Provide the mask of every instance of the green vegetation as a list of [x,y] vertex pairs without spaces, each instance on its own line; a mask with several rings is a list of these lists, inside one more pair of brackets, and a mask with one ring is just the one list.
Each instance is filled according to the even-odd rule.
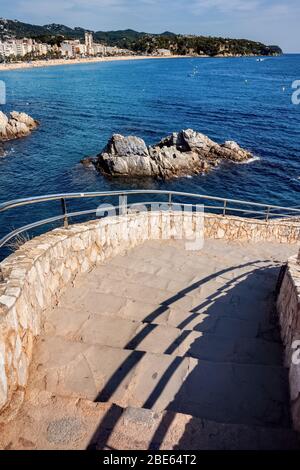
[[170,49],[173,54],[183,55],[192,54],[213,56],[218,55],[265,55],[282,54],[281,48],[271,47],[267,46],[261,43],[242,39],[233,39],[217,37],[192,36],[172,35],[166,33],[162,35],[144,35],[134,40],[128,40],[124,42],[123,46],[138,52],[151,53],[158,49]]
[[[188,35],[178,35],[170,32],[166,32],[161,34],[149,34],[128,29],[123,31],[110,31],[106,32],[100,31],[94,32],[95,41],[104,43],[110,46],[115,46],[122,48],[129,49],[137,53],[152,54],[158,49],[169,49],[173,54],[184,55],[190,54],[215,56],[218,55],[272,55],[281,54],[282,50],[277,46],[267,46],[261,43],[244,39],[234,39],[215,37],[196,36]],[[32,38],[38,41],[47,43],[60,45],[61,41],[65,39],[83,39],[85,30],[78,27],[73,29],[63,25],[55,24],[40,26],[33,25],[16,21],[0,19],[0,39],[4,40],[10,37],[15,37],[20,38],[25,37]]]

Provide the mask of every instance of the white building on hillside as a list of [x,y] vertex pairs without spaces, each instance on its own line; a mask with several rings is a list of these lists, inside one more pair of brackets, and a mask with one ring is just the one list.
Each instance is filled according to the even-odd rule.
[[94,53],[93,34],[90,32],[85,32],[85,40],[86,54],[90,56],[95,54]]
[[73,58],[80,55],[80,56],[84,55],[89,56],[99,55],[103,55],[103,56],[107,54],[107,48],[105,45],[93,42],[93,34],[89,32],[85,32],[85,44],[80,43],[80,40],[66,40],[61,43],[61,52],[63,57]]
[[0,42],[0,56],[3,56],[4,58],[5,54],[5,47],[3,42],[1,40]]
[[36,42],[31,39],[24,38],[22,39],[11,39],[4,42],[0,42],[0,55],[7,57],[13,56],[18,57],[23,57],[29,54],[33,53],[36,55],[46,55],[52,48],[50,45]]
[[67,41],[63,41],[61,44],[61,52],[62,56],[66,57],[71,58],[75,57],[79,55],[86,55],[86,48],[85,44],[81,44],[79,40],[72,40]]
[[36,55],[40,56],[42,55],[46,55],[50,50],[51,52],[52,47],[50,45],[42,43],[36,43],[35,45],[34,43],[33,51],[34,51]]
[[2,43],[0,43],[0,54],[4,56],[5,57],[15,56],[18,55],[17,47],[15,43],[15,42],[10,40]]
[[157,52],[158,55],[163,56],[171,56],[172,54],[170,50],[168,49],[158,49]]
[[107,51],[107,47],[105,45],[97,43],[93,43],[93,50],[95,55],[106,55]]

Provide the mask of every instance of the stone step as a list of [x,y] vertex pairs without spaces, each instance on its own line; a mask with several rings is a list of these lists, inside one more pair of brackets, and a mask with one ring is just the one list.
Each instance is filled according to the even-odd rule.
[[[227,269],[222,269],[218,271],[214,263],[205,262],[205,272],[202,265],[200,270],[193,260],[192,270],[188,269],[188,262],[183,260],[179,271],[173,266],[166,266],[161,259],[163,251],[157,260],[151,260],[150,264],[156,261],[160,269],[156,272],[146,272],[149,265],[149,260],[142,260],[141,270],[135,270],[133,264],[138,260],[129,258],[130,252],[124,260],[127,264],[123,267],[116,264],[117,256],[108,263],[98,266],[94,271],[92,276],[88,275],[81,284],[87,285],[97,291],[110,293],[117,283],[125,293],[128,281],[128,287],[137,288],[137,286],[156,289],[166,298],[179,293],[185,296],[206,299],[208,295],[214,294],[218,297],[223,294],[230,296],[234,294],[239,296],[243,293],[255,293],[256,300],[267,301],[274,290],[281,267],[274,268],[274,272],[266,274],[259,270],[263,267],[259,261],[254,265],[233,269],[232,265]],[[238,287],[238,293],[233,292]],[[210,274],[206,274],[208,269]]]
[[135,304],[141,312],[139,318],[132,318],[140,321],[158,316],[157,311],[159,306],[160,316],[165,312],[183,312],[183,319],[172,326],[177,326],[190,315],[193,323],[204,314],[219,317],[228,316],[237,320],[253,321],[271,327],[270,318],[274,305],[274,292],[279,270],[273,261],[270,269],[270,261],[257,259],[252,260],[245,256],[245,250],[235,246],[235,258],[240,250],[243,257],[233,263],[232,256],[223,251],[221,259],[217,244],[212,251],[207,248],[199,253],[191,253],[172,245],[146,242],[147,244],[135,248],[124,255],[116,256],[78,279],[75,286],[60,300],[63,306],[73,308],[87,308],[90,312],[104,314],[118,310],[125,312]]
[[[235,319],[251,321],[270,325],[275,301],[273,290],[260,288],[243,286],[243,282],[238,283],[229,289],[223,289],[223,285],[219,282],[214,281],[202,286],[197,282],[187,287],[168,290],[164,285],[162,280],[151,275],[146,285],[143,281],[143,273],[135,278],[124,278],[122,282],[111,277],[114,272],[113,267],[110,267],[110,273],[97,268],[95,275],[92,279],[88,277],[80,282],[80,286],[76,286],[69,290],[62,298],[60,304],[72,308],[85,308],[94,313],[104,314],[112,311],[121,310],[126,314],[126,310],[132,305],[137,305],[144,318],[138,317],[139,320],[155,315],[159,306],[162,313],[168,311],[182,312],[184,317],[205,315],[216,316],[227,316]],[[245,300],[251,298],[251,303]],[[89,296],[92,290],[93,296]]]
[[157,412],[140,408],[123,408],[107,403],[94,403],[87,400],[81,400],[54,395],[50,393],[40,393],[36,391],[27,394],[27,399],[17,421],[6,425],[5,430],[0,437],[0,448],[16,450],[101,450],[105,449],[126,450],[146,450],[150,449],[175,450],[299,450],[299,436],[290,429],[275,429],[242,425],[220,423],[169,411]]
[[136,322],[148,324],[167,326],[184,331],[193,331],[205,334],[210,334],[235,340],[243,338],[264,340],[276,343],[280,343],[280,334],[276,323],[269,323],[231,317],[221,311],[210,315],[190,312],[182,308],[169,307],[165,305],[160,306],[128,300],[115,296],[94,293],[92,298],[87,297],[82,304],[79,299],[77,304],[72,306],[65,304],[47,312],[44,319],[45,331],[63,335],[71,335],[80,328],[92,318],[96,321],[96,318],[106,316],[109,320],[118,319],[118,321]]
[[211,362],[188,357],[176,357],[168,355],[141,352],[75,342],[69,342],[57,337],[48,337],[37,344],[31,371],[32,387],[62,395],[85,398],[94,401],[105,402],[109,401],[124,407],[130,406],[147,408],[156,411],[170,410],[223,423],[229,423],[276,427],[290,427],[288,382],[286,369],[276,366],[249,365]]
[[[89,315],[83,324],[79,315],[77,322],[73,315],[71,322],[65,312],[55,311],[47,319],[47,333],[67,338],[68,340],[103,346],[109,346],[117,348],[142,351],[161,354],[169,354],[182,357],[186,356],[209,361],[253,364],[276,365],[282,365],[282,349],[280,344],[266,341],[261,339],[241,337],[239,335],[228,337],[197,331],[193,331],[186,329],[182,330],[166,324],[143,323],[113,316],[97,315]],[[225,333],[221,327],[217,330]]]

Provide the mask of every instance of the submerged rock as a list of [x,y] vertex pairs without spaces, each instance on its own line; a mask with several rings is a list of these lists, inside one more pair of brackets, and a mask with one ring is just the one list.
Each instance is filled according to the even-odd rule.
[[40,124],[35,120],[31,117],[25,113],[16,112],[16,111],[11,112],[9,116],[0,111],[0,142],[7,141],[27,136]]
[[98,170],[107,175],[114,176],[139,177],[153,177],[165,179],[202,173],[207,171],[211,168],[217,166],[221,161],[228,160],[236,162],[242,162],[252,158],[252,154],[248,151],[241,148],[236,142],[228,141],[220,145],[201,133],[188,129],[169,135],[156,144],[148,147],[142,139],[134,136],[125,137],[118,134],[113,135],[104,149],[97,157],[94,164]]
[[96,159],[94,157],[88,156],[84,158],[79,162],[86,168],[93,168],[95,170]]

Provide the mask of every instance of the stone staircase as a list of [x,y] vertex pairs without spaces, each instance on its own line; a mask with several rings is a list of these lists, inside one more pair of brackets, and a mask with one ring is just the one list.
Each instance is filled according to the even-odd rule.
[[[44,332],[35,345],[27,397],[18,419],[28,448],[45,448],[184,449],[293,449],[299,447],[298,437],[291,429],[289,406],[288,371],[282,365],[282,348],[274,310],[274,291],[281,263],[292,253],[291,248],[273,244],[245,245],[208,240],[200,253],[188,252],[180,241],[167,242],[148,242],[124,255],[116,257],[76,280],[75,284],[64,293],[57,307],[45,313]],[[15,448],[24,448],[14,439],[12,428],[5,430]]]

